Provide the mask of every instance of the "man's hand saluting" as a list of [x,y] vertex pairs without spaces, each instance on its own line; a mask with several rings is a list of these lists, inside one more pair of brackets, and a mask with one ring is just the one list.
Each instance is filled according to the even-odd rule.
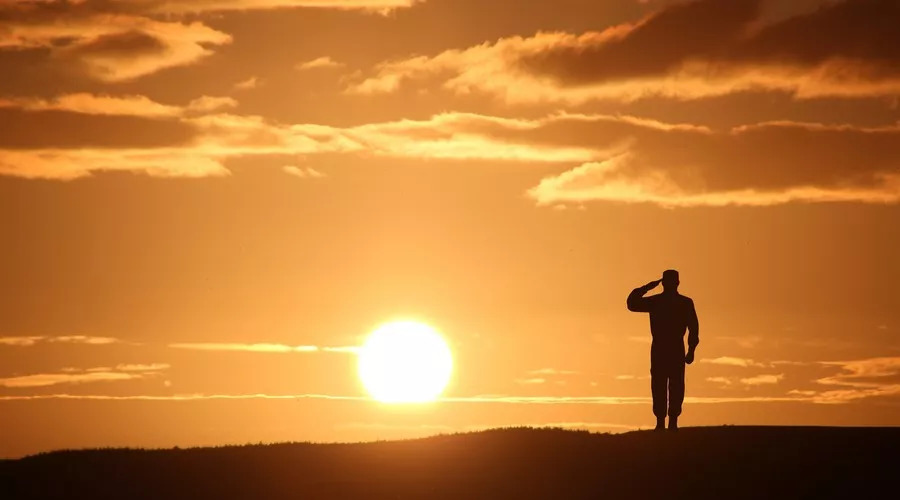
[[643,288],[649,291],[655,288],[661,283],[661,279],[659,279],[650,282],[646,284]]

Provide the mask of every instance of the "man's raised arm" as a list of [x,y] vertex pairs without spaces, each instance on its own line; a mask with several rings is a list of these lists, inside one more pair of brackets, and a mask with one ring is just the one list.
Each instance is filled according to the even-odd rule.
[[650,302],[644,295],[657,286],[660,282],[660,280],[655,280],[641,287],[634,289],[629,295],[627,299],[627,307],[629,311],[636,312],[649,312]]

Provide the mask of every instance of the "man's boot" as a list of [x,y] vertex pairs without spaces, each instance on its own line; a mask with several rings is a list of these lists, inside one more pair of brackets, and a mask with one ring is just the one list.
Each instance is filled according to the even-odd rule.
[[665,417],[657,417],[657,423],[655,429],[655,431],[663,431],[665,428]]
[[671,431],[677,431],[678,429],[678,417],[669,417],[669,421],[668,430]]

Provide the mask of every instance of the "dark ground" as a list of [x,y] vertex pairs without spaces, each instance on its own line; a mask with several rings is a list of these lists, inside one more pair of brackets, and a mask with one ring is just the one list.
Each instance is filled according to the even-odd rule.
[[678,434],[658,434],[648,431],[611,435],[549,429],[505,429],[404,441],[358,444],[283,444],[187,449],[147,450],[114,449],[52,452],[0,463],[0,499],[41,498],[92,499],[282,499],[477,499],[662,498],[666,499],[799,498],[900,498],[900,428],[752,427],[683,428]]

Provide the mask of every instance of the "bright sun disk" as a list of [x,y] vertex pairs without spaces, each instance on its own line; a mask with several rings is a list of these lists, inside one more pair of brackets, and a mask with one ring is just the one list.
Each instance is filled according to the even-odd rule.
[[359,353],[358,368],[360,378],[365,388],[374,399],[387,403],[416,403],[434,401],[448,385],[452,370],[452,357],[449,347],[439,333],[430,326],[412,321],[398,321],[383,325],[370,334]]

